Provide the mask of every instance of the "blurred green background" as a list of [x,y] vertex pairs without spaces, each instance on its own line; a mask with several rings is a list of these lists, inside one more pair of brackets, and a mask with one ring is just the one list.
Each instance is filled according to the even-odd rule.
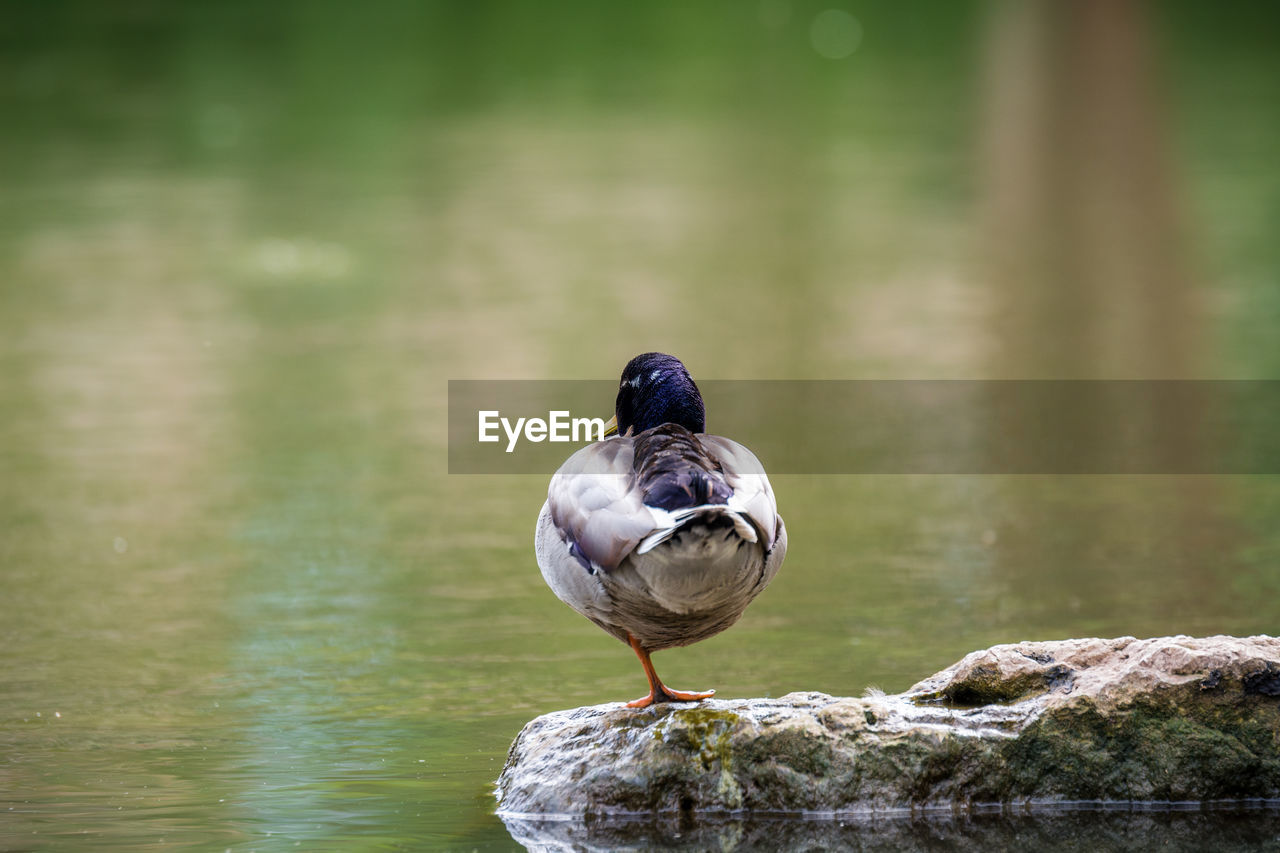
[[[613,379],[638,351],[673,352],[701,379],[934,378],[1280,378],[1280,15],[1272,4],[969,2],[370,3],[9,2],[0,15],[0,505],[0,847],[511,847],[489,793],[512,736],[536,713],[640,695],[645,682],[631,652],[554,599],[533,562],[532,533],[546,477],[446,475],[447,379]],[[999,642],[1084,636],[1274,632],[1280,609],[1280,482],[1274,477],[1074,477],[775,476],[792,546],[780,577],[732,631],[656,661],[670,683],[737,696],[903,689],[973,649]]]

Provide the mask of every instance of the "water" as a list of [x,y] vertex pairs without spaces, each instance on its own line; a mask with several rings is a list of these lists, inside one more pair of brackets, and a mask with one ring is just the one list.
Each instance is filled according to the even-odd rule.
[[[508,850],[516,843],[493,811],[491,788],[511,739],[528,718],[552,709],[640,696],[644,679],[631,653],[555,600],[533,565],[531,530],[547,484],[542,476],[446,475],[446,381],[451,378],[612,378],[636,351],[665,349],[707,378],[1275,377],[1277,132],[1273,12],[1243,10],[1226,20],[1177,3],[1119,22],[1085,16],[1066,29],[1006,7],[940,3],[919,11],[851,7],[863,36],[846,60],[819,56],[809,29],[821,8],[802,4],[651,4],[620,11],[583,3],[557,16],[530,5],[387,4],[374,14],[337,4],[134,4],[45,3],[9,9],[0,38],[0,639],[0,839],[5,847],[309,849],[342,845]],[[773,479],[792,542],[782,574],[735,628],[700,645],[657,655],[664,680],[729,696],[902,689],[974,649],[998,642],[1078,636],[1274,633],[1280,611],[1280,482],[1274,477],[781,476]],[[1024,818],[887,830],[894,844],[925,847],[949,833],[1012,849],[1061,825]],[[1089,50],[1136,62],[1151,85],[1089,99],[1060,88]],[[1106,823],[1072,817],[1100,837],[1179,840],[1187,817]],[[1274,843],[1273,816],[1200,817],[1252,850]],[[1101,140],[1062,131],[1040,163],[1035,134],[1120,115],[1142,119]],[[1030,91],[1059,91],[1046,116],[1033,120],[1016,107]],[[1044,33],[1067,32],[1058,67],[1035,61]],[[1118,175],[1142,172],[1128,193],[1096,206]],[[1111,170],[1079,165],[1102,143]],[[627,837],[655,844],[652,826]]]

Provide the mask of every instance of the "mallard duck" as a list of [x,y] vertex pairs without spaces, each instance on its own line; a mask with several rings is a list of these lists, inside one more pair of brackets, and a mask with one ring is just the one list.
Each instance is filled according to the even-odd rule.
[[659,702],[698,701],[715,693],[673,690],[660,681],[649,656],[654,652],[703,640],[729,628],[775,576],[786,554],[787,536],[767,475],[753,452],[725,437],[705,434],[705,411],[701,394],[684,364],[668,354],[646,353],[633,358],[622,372],[613,418],[606,427],[606,438],[574,452],[552,478],[536,527],[535,553],[545,581],[561,600],[633,649],[649,678],[650,694],[627,704],[637,709]]

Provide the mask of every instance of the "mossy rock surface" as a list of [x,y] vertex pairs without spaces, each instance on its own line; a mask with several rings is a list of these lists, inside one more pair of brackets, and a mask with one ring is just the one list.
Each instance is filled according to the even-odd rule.
[[1276,799],[1280,791],[1280,640],[1269,637],[1152,638],[1086,639],[1001,645],[972,654],[900,695],[841,698],[819,693],[795,693],[775,699],[717,700],[633,710],[616,703],[556,712],[531,720],[513,743],[497,789],[500,812],[506,817],[683,814],[871,813],[991,803]]

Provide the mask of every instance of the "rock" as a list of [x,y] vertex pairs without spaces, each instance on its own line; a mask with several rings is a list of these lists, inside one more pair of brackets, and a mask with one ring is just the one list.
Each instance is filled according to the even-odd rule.
[[901,694],[844,698],[797,692],[777,699],[714,700],[633,710],[616,703],[549,713],[528,723],[511,747],[497,790],[500,814],[511,823],[531,818],[649,814],[736,814],[882,815],[972,808],[979,804],[1077,803],[1081,801],[1176,802],[1280,797],[1280,638],[1183,637],[1087,639],[1003,645],[977,652]]

